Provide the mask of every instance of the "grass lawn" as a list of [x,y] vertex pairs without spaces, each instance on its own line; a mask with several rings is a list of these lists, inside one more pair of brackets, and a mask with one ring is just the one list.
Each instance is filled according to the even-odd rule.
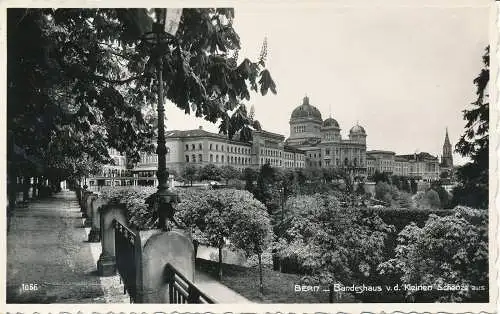
[[[252,267],[246,267],[228,264],[223,264],[223,270],[222,283],[247,298],[254,302],[265,303],[328,303],[329,299],[329,292],[323,292],[321,286],[318,292],[295,292],[294,286],[304,284],[301,279],[302,275],[282,273],[278,271],[273,271],[269,265],[263,265],[263,273],[264,295],[261,296],[259,292],[259,270],[258,266]],[[196,269],[204,272],[216,278],[217,276],[217,262],[196,258]],[[345,294],[339,302],[354,302],[352,296]]]

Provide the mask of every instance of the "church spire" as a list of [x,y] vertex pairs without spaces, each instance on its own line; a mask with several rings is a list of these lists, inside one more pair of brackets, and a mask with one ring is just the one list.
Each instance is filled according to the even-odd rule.
[[451,147],[451,145],[448,134],[448,127],[446,127],[445,143],[445,145],[450,145]]
[[453,163],[452,148],[448,133],[448,129],[446,126],[446,131],[445,138],[443,146],[443,152],[441,160],[442,160],[442,166],[446,168],[450,168],[453,167]]

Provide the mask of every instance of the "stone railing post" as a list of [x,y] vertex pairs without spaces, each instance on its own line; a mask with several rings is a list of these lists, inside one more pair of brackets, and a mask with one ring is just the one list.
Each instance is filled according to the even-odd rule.
[[79,204],[81,204],[82,198],[82,191],[81,187],[77,186],[75,189],[75,191],[77,198]]
[[81,211],[84,212],[84,208],[85,192],[87,192],[87,191],[86,187],[82,187],[80,190],[81,197],[80,200],[79,204],[80,206]]
[[113,221],[115,219],[125,225],[126,225],[126,209],[124,205],[120,204],[106,204],[108,205],[101,206],[99,210],[100,218],[100,225],[102,252],[97,263],[98,272],[100,276],[108,276],[116,274],[115,241],[115,232],[113,226]]
[[83,217],[86,218],[88,217],[88,212],[87,208],[88,204],[88,201],[92,193],[92,192],[89,191],[85,189],[85,190],[83,193],[81,208],[82,214]]
[[170,303],[168,289],[168,285],[165,278],[165,267],[168,263],[172,265],[190,281],[194,282],[195,261],[194,248],[191,237],[183,230],[174,230],[166,232],[156,229],[157,230],[144,231],[140,232],[140,236],[142,244],[142,252],[140,268],[137,272],[138,276],[137,281],[137,292],[136,303]]
[[91,229],[88,238],[88,242],[100,242],[101,240],[100,217],[100,208],[106,204],[107,200],[104,199],[95,194],[94,194],[92,198],[91,209],[92,209],[91,220]]
[[92,203],[95,197],[96,198],[97,198],[97,194],[94,193],[89,191],[85,201],[85,213],[86,219],[84,225],[86,227],[91,227],[92,225]]

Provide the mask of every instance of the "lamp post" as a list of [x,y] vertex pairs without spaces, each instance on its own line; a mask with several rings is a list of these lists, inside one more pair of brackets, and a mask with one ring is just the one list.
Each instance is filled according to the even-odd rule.
[[[169,190],[168,183],[168,172],[166,166],[166,154],[169,152],[166,146],[165,131],[165,113],[164,104],[163,75],[163,63],[162,52],[167,50],[169,42],[174,40],[174,36],[165,31],[166,17],[167,13],[166,9],[155,9],[156,21],[153,25],[153,32],[145,35],[145,40],[153,43],[153,55],[156,59],[156,74],[158,86],[158,130],[157,147],[156,152],[158,156],[158,167],[157,171],[158,187],[157,192],[149,197],[146,201],[152,208],[158,212],[158,220],[159,218],[158,228],[163,230],[168,231],[167,219],[172,221],[177,225],[174,219],[175,208],[175,204],[179,202],[179,198],[177,194]],[[150,35],[149,39],[146,35]]]

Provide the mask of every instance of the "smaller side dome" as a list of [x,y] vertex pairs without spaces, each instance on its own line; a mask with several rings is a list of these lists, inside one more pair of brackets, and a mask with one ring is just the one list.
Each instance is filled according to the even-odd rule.
[[334,119],[330,117],[325,120],[324,121],[322,125],[323,128],[331,128],[329,127],[339,128],[339,126],[338,122]]
[[359,134],[366,135],[366,132],[364,128],[358,124],[357,124],[350,129],[350,134]]

